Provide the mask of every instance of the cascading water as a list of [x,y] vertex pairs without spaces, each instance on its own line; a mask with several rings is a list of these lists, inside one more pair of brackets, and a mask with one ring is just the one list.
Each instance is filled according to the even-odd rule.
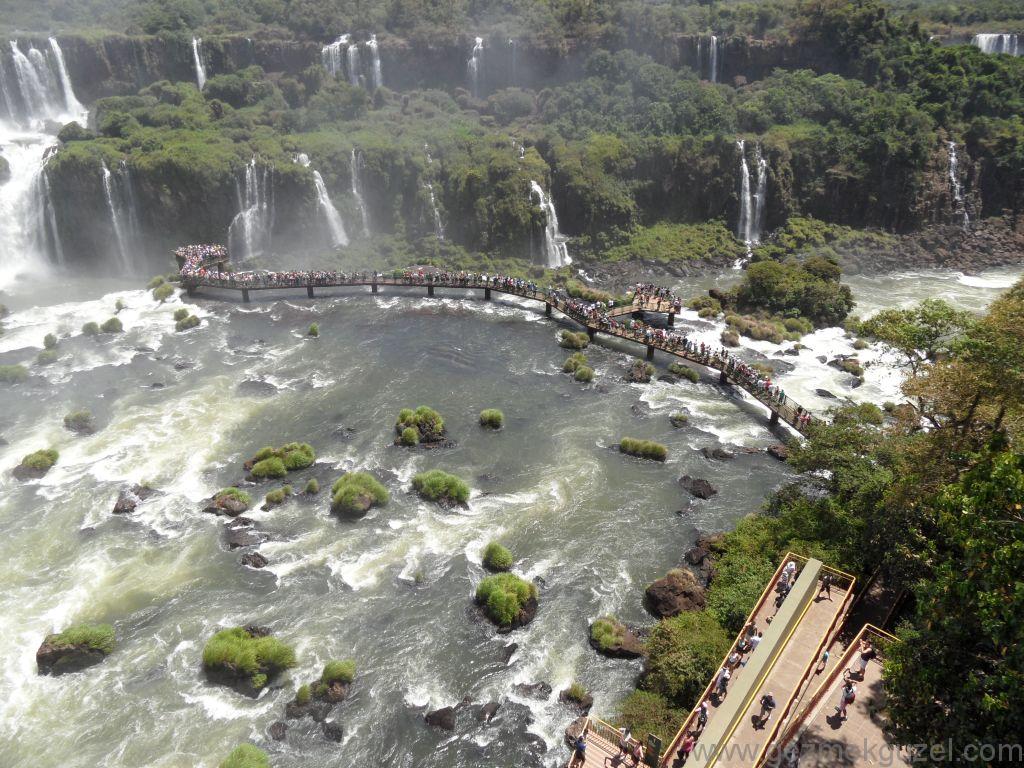
[[1014,56],[1024,55],[1024,47],[1020,42],[1020,37],[1016,34],[976,34],[972,40],[972,44],[987,54],[1004,53]]
[[472,98],[480,98],[481,90],[481,72],[483,64],[484,49],[483,38],[476,37],[467,66],[467,68]]
[[364,237],[370,235],[369,215],[366,204],[363,196],[360,172],[363,162],[363,156],[353,148],[350,155],[350,164],[351,190],[360,212]]
[[321,60],[324,67],[332,76],[336,76],[343,71],[342,52],[342,48],[347,48],[350,36],[346,34],[336,39],[334,42],[324,46],[321,50]]
[[571,263],[568,253],[565,236],[560,233],[558,220],[553,201],[546,194],[538,182],[531,180],[531,198],[536,197],[536,203],[545,216],[544,239],[544,247],[545,267],[556,268]]
[[719,63],[719,41],[716,35],[710,35],[709,53],[710,59],[709,63],[710,77],[710,81],[714,83],[718,83]]
[[369,39],[366,44],[371,53],[372,65],[371,83],[374,90],[383,86],[382,67],[377,40],[375,34],[371,34]]
[[510,77],[509,84],[513,86],[517,84],[517,45],[515,39],[509,37],[508,44],[510,51]]
[[[347,246],[349,241],[341,215],[331,200],[325,183],[320,173],[316,169],[311,169],[317,194],[319,206],[325,218],[333,247]],[[296,156],[295,161],[304,167],[309,168],[311,164],[308,156],[304,153]]]
[[434,189],[431,182],[427,182],[425,186],[428,192],[433,218],[435,235],[437,239],[443,241],[445,238],[445,230],[440,212],[437,205]]
[[968,227],[970,222],[959,174],[959,163],[956,142],[950,140],[947,144],[949,163],[948,171],[951,195],[951,205],[953,213],[961,216],[964,227]]
[[753,184],[746,154],[746,145],[744,140],[738,140],[736,144],[740,158],[740,214],[737,226],[737,238],[746,243],[749,256],[753,247],[760,242],[766,216],[767,164],[759,144],[755,145],[754,155],[757,174]]
[[274,209],[271,168],[259,162],[255,154],[246,166],[244,177],[244,190],[240,185],[237,189],[239,211],[230,224],[228,235],[229,253],[231,257],[240,260],[263,255],[269,249],[274,221]]
[[39,169],[32,181],[29,207],[32,213],[32,245],[35,253],[47,255],[60,266],[65,265],[65,255],[56,216],[47,169],[44,165]]
[[114,176],[105,163],[101,165],[102,173],[102,182],[108,210],[111,217],[111,225],[114,233],[121,269],[125,274],[131,271],[135,237],[131,229],[131,217],[126,211],[123,200],[124,196],[114,180]]
[[358,87],[361,85],[361,68],[359,48],[356,43],[351,43],[346,50],[346,54],[348,74],[348,78],[351,85]]
[[75,96],[69,75],[66,66],[63,54],[58,42],[55,38],[51,37],[48,40],[49,46],[57,66],[57,74],[61,85],[65,108],[69,113],[79,113],[85,110]]
[[56,112],[55,102],[49,85],[51,81],[44,57],[34,48],[29,48],[29,56],[22,52],[16,41],[11,41],[12,60],[22,105],[21,116],[27,121],[42,119]]
[[202,56],[202,38],[192,37],[192,47],[196,80],[199,90],[204,88],[206,81],[206,70]]

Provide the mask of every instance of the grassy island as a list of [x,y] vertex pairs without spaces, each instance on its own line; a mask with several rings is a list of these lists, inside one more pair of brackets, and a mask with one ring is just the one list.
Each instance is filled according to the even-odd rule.
[[228,756],[225,760],[220,763],[218,768],[270,768],[270,762],[267,753],[260,749],[250,744],[242,744],[235,748]]
[[480,412],[479,419],[480,425],[486,428],[497,430],[502,428],[504,423],[504,416],[501,410],[495,409],[486,409]]
[[491,541],[485,546],[482,556],[482,562],[484,567],[493,572],[505,572],[511,569],[513,562],[513,557],[511,552],[496,541]]
[[15,365],[6,365],[0,366],[0,383],[18,383],[24,381],[28,378],[28,371],[23,365],[17,364]]
[[179,319],[177,318],[178,312],[175,313],[176,320],[175,325],[175,332],[182,332],[197,327],[201,324],[200,318],[195,315],[188,314],[186,310],[186,316]]
[[362,517],[373,507],[382,506],[388,503],[390,497],[386,488],[372,475],[366,472],[351,472],[339,478],[332,487],[331,511],[346,517]]
[[567,330],[561,330],[559,344],[563,348],[575,350],[581,350],[587,348],[590,342],[589,335],[585,332],[575,332]]
[[293,648],[255,627],[235,627],[217,632],[207,643],[203,652],[202,663],[208,677],[213,681],[232,685],[239,684],[243,689],[248,688],[256,692],[262,689],[272,678],[295,665],[296,657]]
[[315,451],[309,444],[293,442],[277,448],[268,446],[261,449],[250,461],[246,463],[246,467],[254,477],[261,479],[272,479],[285,477],[288,472],[306,468],[313,465],[315,458]]
[[478,586],[475,595],[476,602],[483,608],[485,614],[493,623],[503,628],[512,628],[525,625],[531,620],[536,611],[537,589],[535,585],[511,573],[500,573],[486,577]]
[[100,332],[110,334],[123,332],[123,325],[120,319],[112,317],[102,323],[99,327]]
[[105,655],[112,653],[115,646],[115,634],[112,626],[105,624],[98,625],[73,625],[60,633],[48,635],[45,641],[52,646],[86,648],[99,651]]
[[450,507],[467,504],[470,492],[469,486],[457,476],[435,469],[426,472],[417,474],[412,481],[413,489],[423,498],[446,507]]
[[444,439],[446,432],[444,421],[440,414],[432,408],[425,406],[420,406],[414,410],[410,409],[402,409],[396,421],[395,428],[399,443],[410,447],[419,443],[439,442]]
[[662,444],[652,441],[624,437],[620,440],[619,449],[622,453],[639,458],[658,461],[665,461],[667,458],[667,448]]

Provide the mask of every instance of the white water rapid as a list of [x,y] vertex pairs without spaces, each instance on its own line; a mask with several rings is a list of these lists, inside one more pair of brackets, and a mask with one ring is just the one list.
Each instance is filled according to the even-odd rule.
[[558,220],[553,201],[546,194],[538,182],[531,180],[531,197],[535,197],[537,205],[545,215],[544,240],[544,248],[545,266],[552,268],[560,267],[571,263],[565,237],[560,233]]
[[229,253],[233,259],[244,259],[263,255],[269,249],[274,221],[274,210],[271,168],[259,162],[258,158],[254,155],[246,166],[244,177],[244,185],[237,188],[239,211],[230,224],[228,235]]
[[202,38],[192,37],[192,48],[196,80],[199,91],[204,88],[206,81],[206,68],[202,56]]

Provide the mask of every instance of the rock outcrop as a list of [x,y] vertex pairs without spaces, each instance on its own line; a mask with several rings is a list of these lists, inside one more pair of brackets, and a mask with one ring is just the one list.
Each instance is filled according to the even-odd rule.
[[689,475],[683,475],[679,480],[680,485],[694,496],[698,498],[707,500],[719,492],[708,480],[693,477]]
[[664,577],[650,584],[646,589],[644,604],[648,611],[658,618],[665,618],[677,615],[685,611],[699,610],[704,608],[706,600],[705,591],[691,572],[683,569],[673,569]]

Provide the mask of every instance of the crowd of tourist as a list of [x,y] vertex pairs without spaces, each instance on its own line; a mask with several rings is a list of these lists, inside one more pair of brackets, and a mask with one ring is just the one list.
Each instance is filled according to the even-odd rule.
[[[615,300],[586,300],[570,296],[564,289],[548,287],[543,289],[530,280],[502,275],[426,268],[410,268],[387,274],[367,271],[349,273],[323,270],[255,271],[221,271],[227,260],[227,251],[222,245],[192,245],[179,248],[176,253],[182,262],[181,277],[185,286],[201,284],[238,289],[269,288],[292,288],[355,284],[392,283],[403,285],[440,285],[452,287],[487,288],[548,301],[561,311],[586,326],[674,353],[678,353],[721,371],[767,405],[783,412],[790,411],[789,421],[802,430],[812,420],[811,414],[798,405],[792,404],[783,390],[767,376],[723,348],[692,340],[682,333],[649,325],[640,320],[609,314],[615,306]],[[638,283],[633,290],[633,305],[649,306],[651,302],[668,302],[674,312],[682,309],[682,301],[667,288],[647,283]]]

